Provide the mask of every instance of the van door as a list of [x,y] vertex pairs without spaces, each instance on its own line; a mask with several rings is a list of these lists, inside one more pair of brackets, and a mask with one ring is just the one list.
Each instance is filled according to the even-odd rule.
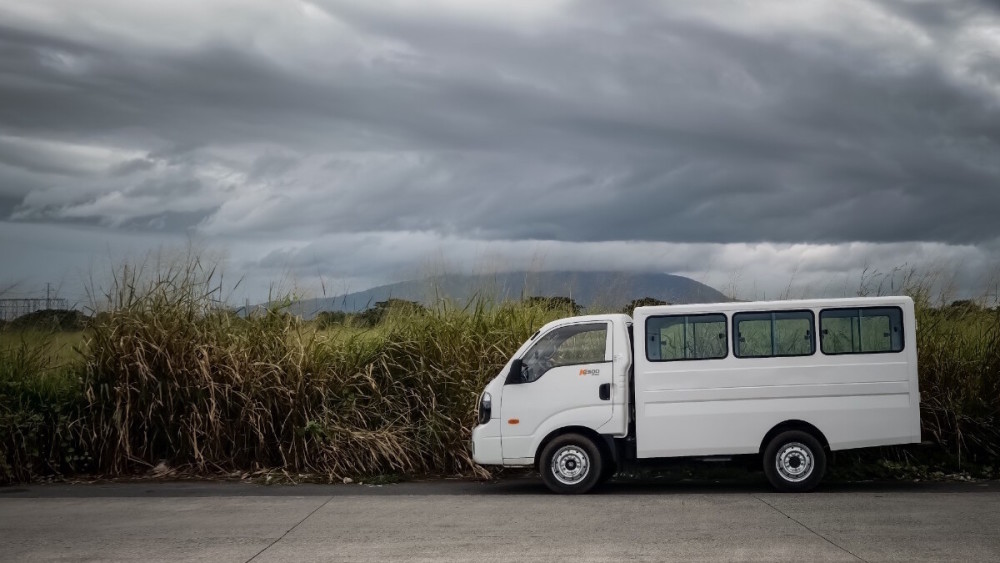
[[613,403],[611,399],[612,370],[612,323],[605,321],[590,321],[557,326],[541,336],[521,357],[521,372],[510,377],[504,386],[501,404],[502,440],[502,455],[505,460],[518,459],[525,463],[536,455],[531,446],[540,433],[571,425],[581,425],[596,430],[609,421],[613,414]]

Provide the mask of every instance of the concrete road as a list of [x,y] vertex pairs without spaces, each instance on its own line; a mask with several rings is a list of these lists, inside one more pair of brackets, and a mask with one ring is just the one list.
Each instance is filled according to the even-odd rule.
[[236,483],[139,483],[96,485],[58,485],[0,488],[0,561],[387,561],[551,561],[562,558],[577,561],[723,561],[1000,561],[1000,483],[956,484],[884,484],[830,485],[806,495],[772,494],[764,484],[659,484],[612,483],[598,493],[577,498],[549,495],[536,479],[518,479],[496,483],[438,481],[381,486],[355,485],[262,486]]

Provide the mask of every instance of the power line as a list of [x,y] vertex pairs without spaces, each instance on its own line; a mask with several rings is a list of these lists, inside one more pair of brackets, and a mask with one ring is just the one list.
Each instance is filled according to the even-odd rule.
[[64,310],[68,308],[68,300],[54,296],[50,283],[46,283],[45,298],[0,298],[0,320],[6,321],[10,321],[27,314],[43,310],[58,309]]

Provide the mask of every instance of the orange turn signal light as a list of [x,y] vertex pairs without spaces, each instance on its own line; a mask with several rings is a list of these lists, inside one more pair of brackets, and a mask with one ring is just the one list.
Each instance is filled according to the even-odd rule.
[[515,425],[519,423],[520,422],[519,419],[515,418],[510,418],[512,419],[508,419],[508,423],[512,425]]

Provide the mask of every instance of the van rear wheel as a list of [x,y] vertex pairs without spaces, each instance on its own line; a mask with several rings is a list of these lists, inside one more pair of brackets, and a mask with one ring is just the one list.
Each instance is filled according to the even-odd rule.
[[598,484],[605,471],[602,456],[598,447],[587,437],[577,434],[564,434],[553,439],[544,449],[540,458],[539,469],[544,483],[553,492],[565,494],[577,494],[586,493]]
[[826,455],[820,442],[811,434],[797,430],[783,432],[770,441],[763,455],[763,468],[768,480],[773,487],[781,492],[806,492],[815,488],[821,482],[826,470]]

